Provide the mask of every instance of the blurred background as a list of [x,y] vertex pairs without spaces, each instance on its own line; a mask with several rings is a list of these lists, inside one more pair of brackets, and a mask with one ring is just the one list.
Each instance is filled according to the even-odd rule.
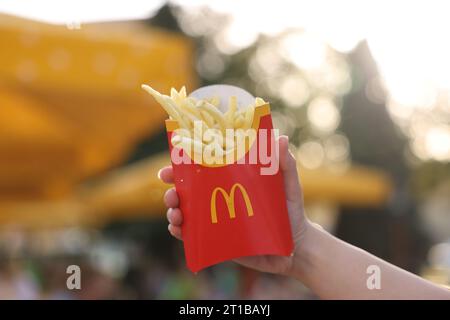
[[[185,267],[182,244],[169,236],[162,197],[167,187],[156,179],[159,168],[169,163],[164,125],[165,113],[139,86],[145,82],[163,92],[186,85],[188,92],[206,84],[225,83],[239,86],[271,102],[275,126],[290,137],[304,188],[308,216],[338,237],[436,283],[450,285],[450,57],[448,4],[443,1],[208,1],[204,0],[140,1],[93,1],[5,0],[0,3],[0,299],[180,299],[184,298],[315,299],[314,295],[300,283],[281,277],[263,274],[227,262],[192,275]],[[68,290],[66,268],[73,263],[82,267],[82,290]]]

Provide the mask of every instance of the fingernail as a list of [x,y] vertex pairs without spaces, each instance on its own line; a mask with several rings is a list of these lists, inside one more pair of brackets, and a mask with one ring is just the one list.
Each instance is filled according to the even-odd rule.
[[286,135],[280,135],[279,139],[286,139],[287,143],[289,143],[289,137]]
[[162,180],[161,179],[161,173],[162,169],[160,169],[157,174],[158,179]]

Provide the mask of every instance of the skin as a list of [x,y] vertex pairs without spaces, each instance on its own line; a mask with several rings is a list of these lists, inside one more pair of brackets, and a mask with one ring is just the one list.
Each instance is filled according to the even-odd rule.
[[[384,261],[360,249],[338,239],[307,219],[304,212],[303,194],[297,171],[296,160],[288,148],[288,137],[282,136],[278,139],[280,151],[280,165],[284,178],[284,184],[289,215],[295,247],[294,253],[291,257],[275,256],[256,256],[237,258],[235,262],[258,271],[278,274],[295,278],[303,283],[322,299],[450,299],[450,291],[434,284]],[[164,197],[164,202],[168,208],[167,217],[169,222],[168,231],[177,239],[182,240],[181,226],[183,222],[183,215],[179,207],[179,199],[175,188],[169,188]],[[381,288],[372,290],[367,288],[367,280],[372,273],[367,273],[367,268],[372,265],[376,265],[380,269]],[[173,171],[171,166],[160,169],[158,175],[163,182],[173,184]]]

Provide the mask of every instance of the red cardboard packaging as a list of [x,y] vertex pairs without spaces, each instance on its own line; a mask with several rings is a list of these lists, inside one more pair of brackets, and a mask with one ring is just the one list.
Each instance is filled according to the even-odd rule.
[[177,164],[173,157],[173,150],[184,156],[182,148],[175,151],[170,139],[179,126],[175,120],[166,120],[166,126],[173,167],[175,187],[180,200],[180,208],[183,213],[182,233],[187,266],[192,272],[196,272],[208,266],[238,257],[258,255],[273,255],[290,256],[293,250],[293,243],[287,209],[282,171],[278,169],[275,174],[267,175],[261,174],[261,169],[268,166],[262,162],[259,156],[256,162],[249,161],[249,155],[252,151],[258,153],[261,148],[267,148],[267,153],[275,152],[274,148],[275,138],[269,104],[255,107],[252,127],[259,132],[263,129],[267,129],[269,139],[264,139],[258,134],[255,141],[245,154],[246,160],[244,164],[236,162],[230,164],[214,165],[199,164],[194,162]]

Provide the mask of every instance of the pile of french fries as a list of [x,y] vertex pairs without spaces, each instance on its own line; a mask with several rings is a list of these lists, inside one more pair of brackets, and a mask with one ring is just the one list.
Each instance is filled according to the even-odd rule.
[[217,108],[220,102],[216,96],[208,99],[198,99],[187,96],[184,85],[179,91],[172,88],[169,96],[160,93],[147,85],[142,85],[143,89],[155,98],[158,103],[163,107],[171,119],[177,121],[179,128],[172,137],[171,142],[174,147],[182,148],[197,163],[220,164],[232,162],[242,155],[248,147],[256,139],[256,133],[251,130],[253,122],[255,107],[267,104],[262,98],[256,98],[254,104],[239,109],[236,96],[229,97],[228,110],[224,113]]

